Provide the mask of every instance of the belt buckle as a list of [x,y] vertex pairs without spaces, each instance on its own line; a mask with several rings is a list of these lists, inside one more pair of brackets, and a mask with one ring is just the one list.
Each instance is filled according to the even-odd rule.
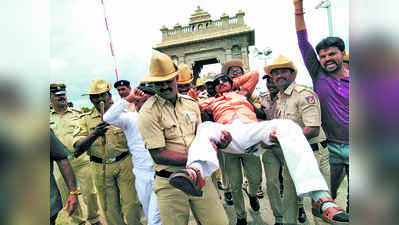
[[111,164],[111,163],[115,163],[116,161],[116,157],[114,157],[114,158],[106,160],[106,163]]

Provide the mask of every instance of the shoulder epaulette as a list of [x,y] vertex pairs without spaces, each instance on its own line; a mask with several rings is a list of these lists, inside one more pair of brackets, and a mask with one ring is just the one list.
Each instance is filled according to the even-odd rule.
[[94,112],[91,110],[90,111],[85,113],[81,113],[79,116],[79,118],[81,118],[88,115],[90,115]]
[[296,84],[295,88],[294,88],[297,92],[308,91],[314,93],[314,91],[310,88],[304,85],[300,84]]

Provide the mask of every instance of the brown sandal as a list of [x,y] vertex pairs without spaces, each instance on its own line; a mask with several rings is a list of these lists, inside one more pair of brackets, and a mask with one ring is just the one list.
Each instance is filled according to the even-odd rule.
[[348,222],[337,221],[333,219],[333,216],[337,214],[337,212],[340,212],[345,213],[345,211],[339,207],[338,206],[334,207],[331,207],[327,208],[323,213],[321,209],[321,208],[324,203],[329,202],[335,203],[336,202],[329,197],[322,197],[324,198],[320,198],[317,202],[312,203],[312,214],[317,217],[321,218],[324,222],[326,222],[330,224],[349,224],[349,220]]
[[[172,174],[169,178],[169,184],[178,189],[189,195],[200,197],[204,194],[203,193],[201,189],[201,187],[203,187],[205,183],[202,179],[199,171],[195,168],[188,167],[187,169],[182,169],[178,170]],[[195,172],[196,179],[195,179],[191,176],[190,175],[189,169],[190,169]]]

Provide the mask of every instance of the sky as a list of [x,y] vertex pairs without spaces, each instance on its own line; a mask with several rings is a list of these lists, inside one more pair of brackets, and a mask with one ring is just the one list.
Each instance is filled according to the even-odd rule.
[[[213,0],[179,0],[162,1],[148,0],[144,1],[122,0],[104,0],[105,9],[111,34],[114,52],[116,59],[119,79],[125,79],[137,83],[142,75],[148,74],[151,55],[157,51],[151,49],[162,40],[160,28],[164,25],[170,29],[177,23],[186,26],[189,22],[189,18],[198,6],[210,13],[212,19],[217,21],[223,13],[233,16],[240,10],[245,12],[244,22],[250,27],[255,29],[255,46],[249,47],[249,62],[251,70],[258,69],[262,74],[265,63],[265,59],[254,58],[252,51],[256,47],[261,50],[267,47],[271,48],[273,52],[270,58],[266,59],[267,63],[272,63],[273,59],[281,53],[291,59],[298,68],[297,82],[311,87],[311,80],[303,64],[297,44],[294,20],[294,9],[292,0],[268,0],[264,1],[254,0],[239,1]],[[104,21],[104,11],[100,0],[70,0],[68,1],[50,1],[50,82],[58,81],[66,83],[68,100],[73,102],[76,107],[87,106],[92,107],[88,97],[80,95],[87,92],[91,78],[102,77],[112,85],[116,80],[114,61],[109,48],[109,38]],[[305,19],[308,30],[310,42],[315,45],[323,38],[328,36],[328,26],[327,9],[321,8],[316,10],[315,6],[321,1],[317,0],[304,0]],[[349,46],[349,4],[347,0],[331,0],[334,36],[341,36]],[[116,90],[112,90],[115,99],[119,99]]]

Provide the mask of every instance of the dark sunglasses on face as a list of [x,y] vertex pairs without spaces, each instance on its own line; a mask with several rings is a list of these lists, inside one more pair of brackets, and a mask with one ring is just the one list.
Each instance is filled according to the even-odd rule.
[[231,70],[230,69],[229,74],[234,74],[235,73],[240,74],[243,72],[239,69],[237,70]]
[[229,80],[226,76],[222,76],[224,77],[218,78],[215,82],[215,84],[218,85],[220,84],[220,81],[222,81],[222,83],[229,81]]

